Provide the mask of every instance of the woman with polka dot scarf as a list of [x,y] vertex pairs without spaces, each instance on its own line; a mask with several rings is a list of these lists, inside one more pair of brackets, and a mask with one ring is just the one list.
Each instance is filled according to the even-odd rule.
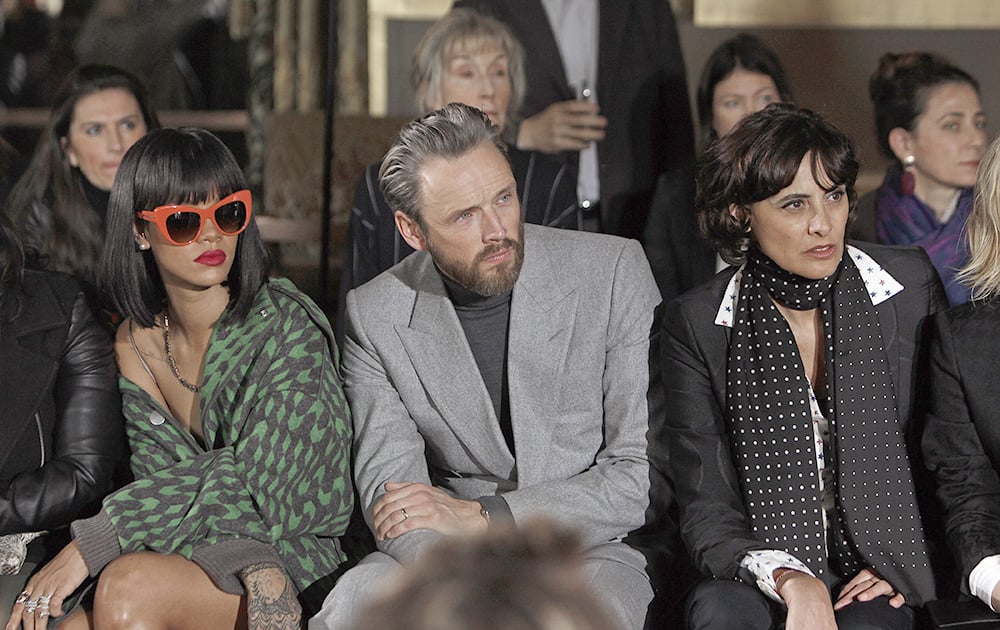
[[845,234],[856,199],[854,186],[859,166],[852,143],[839,130],[808,110],[778,103],[752,115],[708,147],[698,174],[697,203],[701,228],[730,268],[669,304],[661,335],[667,413],[663,431],[669,457],[663,464],[676,486],[682,536],[703,578],[687,599],[686,621],[690,628],[913,628],[915,607],[936,596],[904,440],[911,407],[911,378],[922,319],[945,306],[944,288],[922,249],[846,243]]
[[940,501],[946,513],[945,524],[950,546],[956,554],[961,575],[961,590],[977,597],[996,611],[1000,611],[1000,439],[1000,408],[997,404],[1000,380],[996,362],[1000,347],[1000,206],[1000,141],[994,141],[989,147],[979,168],[974,205],[967,226],[970,261],[958,274],[958,279],[971,288],[972,301],[939,314],[935,318],[929,354],[929,377],[926,389],[931,395],[922,443],[926,464],[935,473]]

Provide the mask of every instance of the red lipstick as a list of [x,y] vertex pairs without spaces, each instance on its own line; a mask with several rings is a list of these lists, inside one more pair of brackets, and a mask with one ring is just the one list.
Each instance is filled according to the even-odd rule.
[[210,250],[203,253],[196,258],[195,262],[209,266],[217,266],[222,264],[226,261],[227,257],[226,253],[221,250]]

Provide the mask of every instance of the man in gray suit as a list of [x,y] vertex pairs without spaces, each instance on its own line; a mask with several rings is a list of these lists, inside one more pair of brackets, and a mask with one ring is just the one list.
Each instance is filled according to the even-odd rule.
[[664,482],[649,464],[647,434],[662,412],[654,318],[660,296],[639,243],[617,237],[523,225],[514,179],[494,127],[476,108],[453,104],[405,127],[384,159],[379,179],[402,236],[417,252],[348,295],[343,370],[355,428],[355,478],[367,522],[380,548],[341,578],[310,628],[345,628],[394,568],[415,558],[441,537],[489,529],[490,525],[542,516],[578,531],[588,548],[588,575],[596,592],[624,629],[642,629],[654,591],[650,578],[669,534],[653,521],[663,516]]

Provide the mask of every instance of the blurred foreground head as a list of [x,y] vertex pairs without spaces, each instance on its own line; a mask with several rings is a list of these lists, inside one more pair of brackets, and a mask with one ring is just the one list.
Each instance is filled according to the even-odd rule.
[[578,537],[543,521],[536,521],[519,528],[492,528],[486,534],[474,537],[445,539],[413,565],[405,568],[367,610],[354,630],[608,630],[616,627],[598,602],[586,577],[582,549]]

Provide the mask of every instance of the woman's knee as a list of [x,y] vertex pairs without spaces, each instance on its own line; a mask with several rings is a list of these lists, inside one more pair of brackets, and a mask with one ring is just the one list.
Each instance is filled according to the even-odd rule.
[[149,628],[149,620],[145,613],[151,610],[156,599],[155,586],[157,571],[154,564],[162,557],[154,552],[137,552],[120,556],[105,567],[99,578],[94,597],[94,610],[95,620],[99,627],[122,628]]

